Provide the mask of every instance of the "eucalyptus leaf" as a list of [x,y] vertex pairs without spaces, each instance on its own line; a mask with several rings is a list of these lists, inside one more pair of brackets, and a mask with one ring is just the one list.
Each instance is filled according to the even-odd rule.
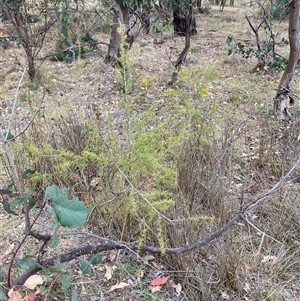
[[71,287],[72,279],[72,270],[70,270],[69,274],[62,274],[60,277],[61,287],[63,292],[65,292]]
[[[81,226],[87,221],[87,217],[91,210],[86,207],[85,204],[76,197],[75,197],[70,200],[68,198],[67,192],[66,188],[62,189],[54,185],[47,187],[45,194],[45,199],[51,200],[52,202],[51,206],[48,206],[48,210],[51,212],[54,222],[58,222],[64,227],[68,227],[72,228]],[[53,208],[50,211],[49,207]]]
[[3,207],[4,209],[7,213],[17,215],[11,208],[11,206],[9,202],[7,200],[3,199],[2,202]]
[[86,260],[84,260],[80,258],[78,258],[80,267],[81,272],[82,270],[83,275],[85,275],[92,272],[92,270],[90,266],[90,262]]
[[0,289],[0,300],[7,300],[7,298],[3,290]]
[[37,171],[31,169],[27,169],[27,170],[23,172],[22,177],[22,179],[27,179]]
[[28,199],[28,197],[26,196],[20,196],[16,198],[15,198],[11,205],[11,208],[14,209],[20,204],[21,204],[27,201]]
[[78,294],[76,290],[74,288],[72,291],[71,301],[77,301],[78,299]]

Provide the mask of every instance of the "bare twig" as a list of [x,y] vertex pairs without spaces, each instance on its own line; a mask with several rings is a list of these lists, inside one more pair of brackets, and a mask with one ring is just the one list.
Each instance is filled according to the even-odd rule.
[[16,90],[15,93],[15,95],[13,104],[10,117],[7,128],[5,140],[5,142],[11,129],[11,126],[14,119],[14,115],[17,102],[20,88],[24,78],[25,74],[26,70],[27,72],[27,67],[25,67],[23,71]]

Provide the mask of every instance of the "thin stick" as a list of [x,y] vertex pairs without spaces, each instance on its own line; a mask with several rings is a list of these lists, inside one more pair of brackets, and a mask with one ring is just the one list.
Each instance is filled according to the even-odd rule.
[[20,88],[23,81],[24,75],[25,77],[25,72],[27,71],[27,67],[25,67],[23,71],[16,90],[13,104],[12,109],[12,110],[8,124],[6,134],[5,140],[6,140],[11,129],[11,126],[14,118],[14,114],[16,106],[19,93]]

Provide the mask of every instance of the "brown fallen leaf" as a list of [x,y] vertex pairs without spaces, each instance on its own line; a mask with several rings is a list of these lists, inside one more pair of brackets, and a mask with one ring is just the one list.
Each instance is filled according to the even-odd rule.
[[180,283],[176,284],[178,285],[174,284],[173,285],[174,290],[175,289],[177,297],[179,297],[181,293],[182,289],[182,287]]
[[121,283],[112,286],[109,290],[109,292],[111,292],[117,289],[123,289],[125,287],[129,286],[129,284],[125,282],[119,282]]
[[6,301],[22,301],[22,297],[20,293],[18,291],[14,291],[14,288],[12,288],[8,293],[8,297],[10,298]]
[[115,251],[111,251],[109,255],[109,259],[112,263],[115,259],[116,257],[116,252]]
[[153,293],[161,291],[162,287],[163,286],[154,286],[153,288],[152,286],[151,292]]
[[43,282],[43,280],[41,276],[39,275],[33,275],[29,277],[26,281],[23,286],[24,286],[29,289],[33,289],[36,288],[37,285],[41,285]]
[[110,280],[112,277],[114,270],[118,267],[114,266],[110,266],[106,265],[105,264],[106,272],[104,276],[107,280]]
[[255,272],[257,269],[253,266],[249,264],[245,264],[245,267],[247,271],[251,272]]
[[156,263],[158,262],[153,261],[152,264],[157,270],[162,270],[164,266],[163,265]]

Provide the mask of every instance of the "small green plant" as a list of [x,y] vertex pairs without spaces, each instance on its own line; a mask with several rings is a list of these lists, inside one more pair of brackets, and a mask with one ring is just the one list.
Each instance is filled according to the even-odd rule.
[[[255,68],[257,72],[263,69],[273,72],[278,73],[284,70],[287,62],[287,59],[276,53],[274,50],[275,44],[274,46],[273,40],[268,40],[270,41],[264,40],[260,41],[259,45],[259,49],[254,46],[252,42],[248,42],[242,43],[243,42],[238,42],[231,36],[227,36],[226,43],[229,47],[228,52],[228,56],[235,52],[239,54],[244,58],[248,59],[253,57],[257,59],[257,65]],[[283,45],[288,45],[288,41],[283,37],[280,41]],[[280,37],[277,32],[275,38],[279,39]]]

